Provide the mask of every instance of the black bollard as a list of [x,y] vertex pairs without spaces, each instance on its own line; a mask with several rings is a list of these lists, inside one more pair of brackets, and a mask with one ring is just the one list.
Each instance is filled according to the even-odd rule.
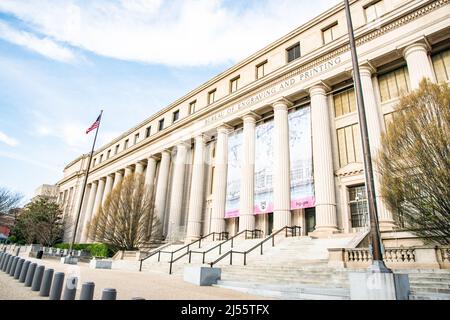
[[87,282],[83,283],[80,294],[80,296],[79,300],[93,300],[95,284],[94,282]]
[[31,288],[32,291],[39,291],[41,286],[43,274],[45,269],[45,266],[40,265],[42,266],[37,267],[33,280]]
[[17,264],[14,274],[14,279],[19,279],[20,274],[25,260],[22,258],[20,258],[17,263]]
[[14,272],[18,261],[19,259],[19,257],[13,257],[12,263],[11,266],[9,273],[9,276],[14,276]]
[[54,270],[52,269],[46,269],[44,273],[40,289],[39,296],[48,297],[49,295],[50,289],[51,287]]
[[0,261],[0,270],[3,270],[3,267],[7,258],[7,254],[6,253],[2,253],[3,255]]
[[51,288],[49,299],[50,300],[59,300],[61,299],[61,295],[64,282],[64,276],[65,276],[63,272],[58,272],[54,274],[53,282]]
[[7,273],[5,274],[9,274],[14,258],[12,255],[10,255],[8,261],[5,272]]
[[25,260],[19,277],[19,281],[20,283],[24,283],[26,279],[27,271],[28,273],[29,266],[31,263],[30,261],[26,260]]
[[2,264],[3,264],[3,260],[5,255],[3,252],[0,252],[0,269]]
[[74,300],[76,295],[77,285],[78,280],[77,277],[71,276],[73,277],[69,277],[66,281],[65,288],[64,288],[62,300]]
[[12,256],[9,254],[6,255],[2,268],[2,271],[6,272],[7,267],[10,260]]
[[103,289],[101,300],[116,300],[116,296],[117,294],[116,289],[112,288],[107,288]]
[[26,287],[30,287],[32,285],[32,281],[34,276],[37,265],[36,263],[31,263],[28,269],[27,274],[25,280],[25,285]]

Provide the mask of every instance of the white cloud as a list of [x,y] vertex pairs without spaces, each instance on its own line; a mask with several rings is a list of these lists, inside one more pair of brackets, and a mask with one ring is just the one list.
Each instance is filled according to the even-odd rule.
[[0,131],[0,142],[2,142],[10,146],[14,147],[18,145],[18,141],[15,139],[11,137],[10,137],[4,133]]
[[51,59],[64,62],[68,62],[74,59],[74,55],[72,51],[58,44],[47,37],[43,38],[39,38],[31,33],[23,31],[20,31],[11,27],[7,24],[0,21],[0,37],[12,43],[23,46],[29,49],[47,57]]
[[223,0],[183,0],[173,1],[151,0],[114,0],[81,1],[71,0],[63,1],[41,0],[1,0],[0,11],[15,15],[30,28],[53,39],[100,55],[119,59],[179,66],[215,64],[239,60],[259,49],[337,3],[337,0],[316,0],[312,2],[308,0],[283,0],[275,1],[231,2]]
[[49,165],[45,162],[41,162],[34,159],[28,156],[21,155],[16,153],[6,152],[0,151],[0,157],[10,158],[11,159],[27,163],[37,167],[43,168],[51,171],[60,173],[61,171],[53,166]]

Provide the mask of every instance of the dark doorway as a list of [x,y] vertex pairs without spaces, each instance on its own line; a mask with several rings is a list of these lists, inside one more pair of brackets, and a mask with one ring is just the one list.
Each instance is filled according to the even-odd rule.
[[273,228],[273,213],[268,213],[268,234],[269,236],[272,232]]
[[305,209],[305,222],[306,234],[307,234],[314,231],[315,229],[316,220],[315,217],[315,208],[313,207],[314,208],[309,208]]

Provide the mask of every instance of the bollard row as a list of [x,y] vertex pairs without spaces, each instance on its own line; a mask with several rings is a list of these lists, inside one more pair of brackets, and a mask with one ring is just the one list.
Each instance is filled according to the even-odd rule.
[[[75,300],[78,283],[78,278],[73,276],[69,277],[64,282],[65,274],[62,272],[54,272],[54,269],[45,269],[45,266],[37,264],[19,257],[5,252],[0,252],[0,270],[22,283],[27,287],[31,287],[32,291],[39,292],[39,296],[45,297],[49,297],[49,300]],[[86,282],[82,284],[79,300],[93,300],[94,296],[95,282]],[[113,288],[106,288],[102,290],[101,300],[117,300],[117,291]],[[141,297],[133,297],[132,300],[146,300]]]

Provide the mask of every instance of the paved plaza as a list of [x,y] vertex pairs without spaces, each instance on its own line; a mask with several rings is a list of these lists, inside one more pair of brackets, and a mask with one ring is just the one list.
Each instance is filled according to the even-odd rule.
[[[80,263],[76,266],[70,265],[65,265],[56,260],[40,260],[29,258],[27,259],[40,265],[45,265],[45,268],[52,268],[57,272],[64,272],[67,280],[67,275],[76,275],[79,279],[76,299],[78,300],[82,283],[90,281],[95,283],[94,299],[100,299],[103,288],[115,288],[117,291],[117,299],[127,300],[136,297],[142,297],[149,300],[235,300],[268,299],[264,297],[242,293],[235,291],[221,288],[197,286],[183,281],[182,276],[163,274],[165,273],[95,269],[91,269],[87,263]],[[40,300],[38,299],[48,300],[48,298],[39,297],[38,292],[32,292],[30,288],[19,282],[3,272],[0,272],[0,300],[13,300],[24,299]]]

